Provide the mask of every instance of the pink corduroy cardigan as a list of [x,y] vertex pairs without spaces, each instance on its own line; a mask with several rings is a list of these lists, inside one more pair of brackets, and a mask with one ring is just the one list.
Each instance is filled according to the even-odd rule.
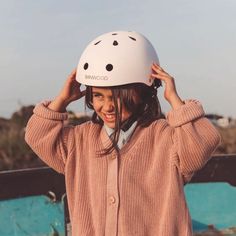
[[67,196],[73,236],[188,236],[192,235],[191,219],[184,195],[184,184],[189,181],[193,174],[204,166],[219,143],[220,137],[213,125],[204,117],[204,112],[200,103],[194,100],[189,100],[178,109],[169,111],[166,119],[159,119],[146,128],[137,127],[128,143],[123,146],[119,154],[115,150],[104,157],[98,153],[111,143],[105,130],[101,125],[89,122],[73,127],[66,126],[64,122],[67,118],[67,113],[54,112],[47,108],[48,102],[41,103],[35,107],[33,115],[27,125],[25,138],[27,142],[38,156],[47,164],[58,172],[65,174]]

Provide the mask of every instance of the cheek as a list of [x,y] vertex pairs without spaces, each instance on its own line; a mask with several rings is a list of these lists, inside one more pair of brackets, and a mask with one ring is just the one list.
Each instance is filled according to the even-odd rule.
[[102,109],[100,108],[102,107],[101,103],[97,102],[99,101],[94,101],[93,103],[93,107],[96,112]]

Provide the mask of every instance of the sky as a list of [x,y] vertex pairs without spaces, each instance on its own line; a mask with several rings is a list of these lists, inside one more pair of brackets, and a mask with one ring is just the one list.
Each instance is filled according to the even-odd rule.
[[[22,106],[26,106],[55,98],[60,91],[66,78],[77,65],[82,52],[89,42],[101,34],[118,30],[130,30],[140,32],[150,40],[156,50],[163,68],[174,77],[178,93],[182,99],[197,99],[202,103],[206,113],[212,113],[236,118],[236,64],[236,0],[147,0],[143,1],[125,0],[114,1],[110,0],[89,1],[85,0],[70,1],[54,0],[42,0],[38,1],[26,0],[0,0],[0,117],[8,118]],[[68,109],[78,112],[84,112],[84,102],[82,98],[70,105]],[[163,112],[168,112],[170,107],[163,97],[163,87],[158,92]]]

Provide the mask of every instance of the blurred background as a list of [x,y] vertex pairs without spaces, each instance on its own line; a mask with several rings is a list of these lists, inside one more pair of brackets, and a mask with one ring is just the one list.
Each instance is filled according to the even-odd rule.
[[[236,44],[236,0],[206,0],[202,1],[186,0],[155,0],[137,1],[131,0],[109,1],[105,0],[95,1],[78,1],[44,0],[38,1],[20,0],[10,0],[6,1],[0,0],[0,120],[0,170],[31,167],[43,165],[32,152],[24,142],[24,128],[35,104],[43,100],[52,99],[57,95],[71,71],[76,67],[81,54],[87,44],[97,36],[107,32],[119,30],[131,30],[140,32],[152,42],[158,54],[162,67],[175,78],[178,91],[183,99],[195,98],[202,102],[207,116],[222,134],[222,144],[215,152],[219,154],[236,153],[236,110],[235,106],[236,98],[235,66]],[[83,99],[70,105],[70,123],[77,124],[89,119],[88,115],[85,111]],[[163,98],[163,88],[158,92],[164,114],[171,108]]]

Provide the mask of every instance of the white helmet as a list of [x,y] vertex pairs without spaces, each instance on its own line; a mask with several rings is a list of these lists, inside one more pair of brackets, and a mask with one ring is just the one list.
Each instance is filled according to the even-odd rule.
[[104,34],[98,37],[88,44],[81,56],[77,67],[76,80],[82,84],[92,86],[112,86],[123,85],[133,83],[143,83],[149,86],[153,84],[153,79],[149,78],[151,73],[151,66],[153,62],[159,64],[158,57],[152,44],[141,34],[133,31],[117,31]]

